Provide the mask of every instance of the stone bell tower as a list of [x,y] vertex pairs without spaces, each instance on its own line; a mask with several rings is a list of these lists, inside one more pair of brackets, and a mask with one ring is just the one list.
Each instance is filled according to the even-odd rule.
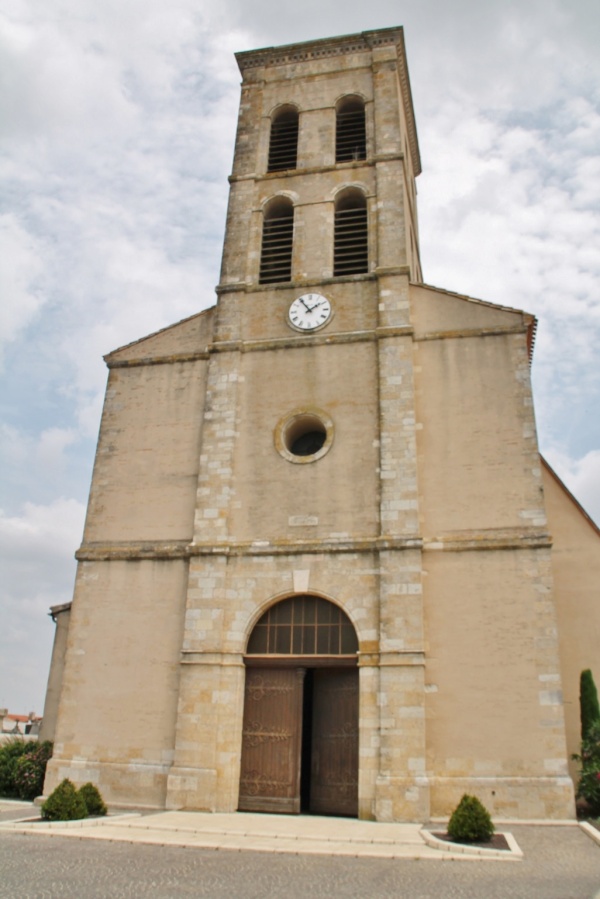
[[[495,815],[565,818],[573,814],[573,790],[568,773],[552,562],[528,368],[535,320],[525,313],[423,285],[419,257],[415,180],[421,166],[401,27],[237,54],[243,84],[217,306],[106,356],[110,372],[67,642],[53,756],[44,790],[65,777],[98,783],[108,801],[186,809],[304,812],[392,820],[423,820],[450,812],[465,792],[477,794]],[[565,652],[570,680],[581,660]]]
[[[390,29],[294,46],[237,54],[243,82],[212,354],[209,363],[195,523],[191,554],[182,685],[175,766],[169,778],[169,800],[174,806],[189,803],[191,782],[198,802],[229,809],[237,807],[245,648],[250,624],[278,597],[305,595],[323,597],[343,609],[358,629],[360,767],[349,775],[357,780],[361,815],[424,817],[429,800],[418,778],[424,773],[423,690],[423,626],[417,490],[412,344],[408,296],[410,279],[421,281],[414,182],[420,166],[402,31]],[[401,719],[377,705],[378,694],[404,711]],[[204,722],[207,746],[197,745],[198,722]],[[209,679],[205,702],[191,699]],[[317,661],[298,656],[297,666],[312,666]]]

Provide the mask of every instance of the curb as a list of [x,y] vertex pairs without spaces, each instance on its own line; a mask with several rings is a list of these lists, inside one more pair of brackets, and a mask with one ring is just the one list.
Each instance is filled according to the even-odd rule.
[[430,831],[423,829],[420,832],[427,845],[435,849],[454,854],[461,854],[485,858],[497,858],[506,860],[519,861],[523,859],[524,855],[512,834],[508,832],[497,831],[500,835],[504,836],[509,846],[509,850],[503,850],[450,842],[438,838]]
[[586,822],[581,821],[579,824],[580,829],[584,831],[593,841],[600,845],[600,832],[598,829]]

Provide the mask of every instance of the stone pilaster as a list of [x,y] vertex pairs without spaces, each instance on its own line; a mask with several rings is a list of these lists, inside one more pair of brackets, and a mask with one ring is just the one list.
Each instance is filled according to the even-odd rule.
[[194,535],[194,543],[218,542],[229,537],[229,511],[234,500],[234,457],[238,404],[237,399],[240,374],[240,352],[218,352],[210,358],[202,436],[202,447],[200,457]]

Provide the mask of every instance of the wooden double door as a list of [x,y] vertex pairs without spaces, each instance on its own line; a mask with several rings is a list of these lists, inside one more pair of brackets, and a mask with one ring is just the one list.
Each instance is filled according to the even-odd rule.
[[245,693],[239,803],[239,810],[290,813],[305,812],[324,815],[356,816],[358,812],[358,668],[309,668],[299,667],[247,667]]

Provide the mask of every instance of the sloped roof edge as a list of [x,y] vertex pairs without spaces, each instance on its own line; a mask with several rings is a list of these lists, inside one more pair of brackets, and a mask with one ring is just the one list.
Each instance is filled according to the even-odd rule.
[[429,290],[471,303],[521,315],[524,317],[528,326],[528,343],[529,361],[532,362],[538,323],[536,316],[521,309],[483,300],[462,294],[422,282],[412,282],[413,286],[423,288]]
[[103,356],[104,361],[108,362],[113,355],[143,343],[145,341],[155,337],[181,325],[212,312],[216,308],[214,305],[210,307],[176,322],[168,325],[129,343],[118,347]]
[[581,513],[596,533],[600,536],[600,528],[594,521],[575,497],[543,456],[540,453],[540,459],[544,467],[562,490]]

